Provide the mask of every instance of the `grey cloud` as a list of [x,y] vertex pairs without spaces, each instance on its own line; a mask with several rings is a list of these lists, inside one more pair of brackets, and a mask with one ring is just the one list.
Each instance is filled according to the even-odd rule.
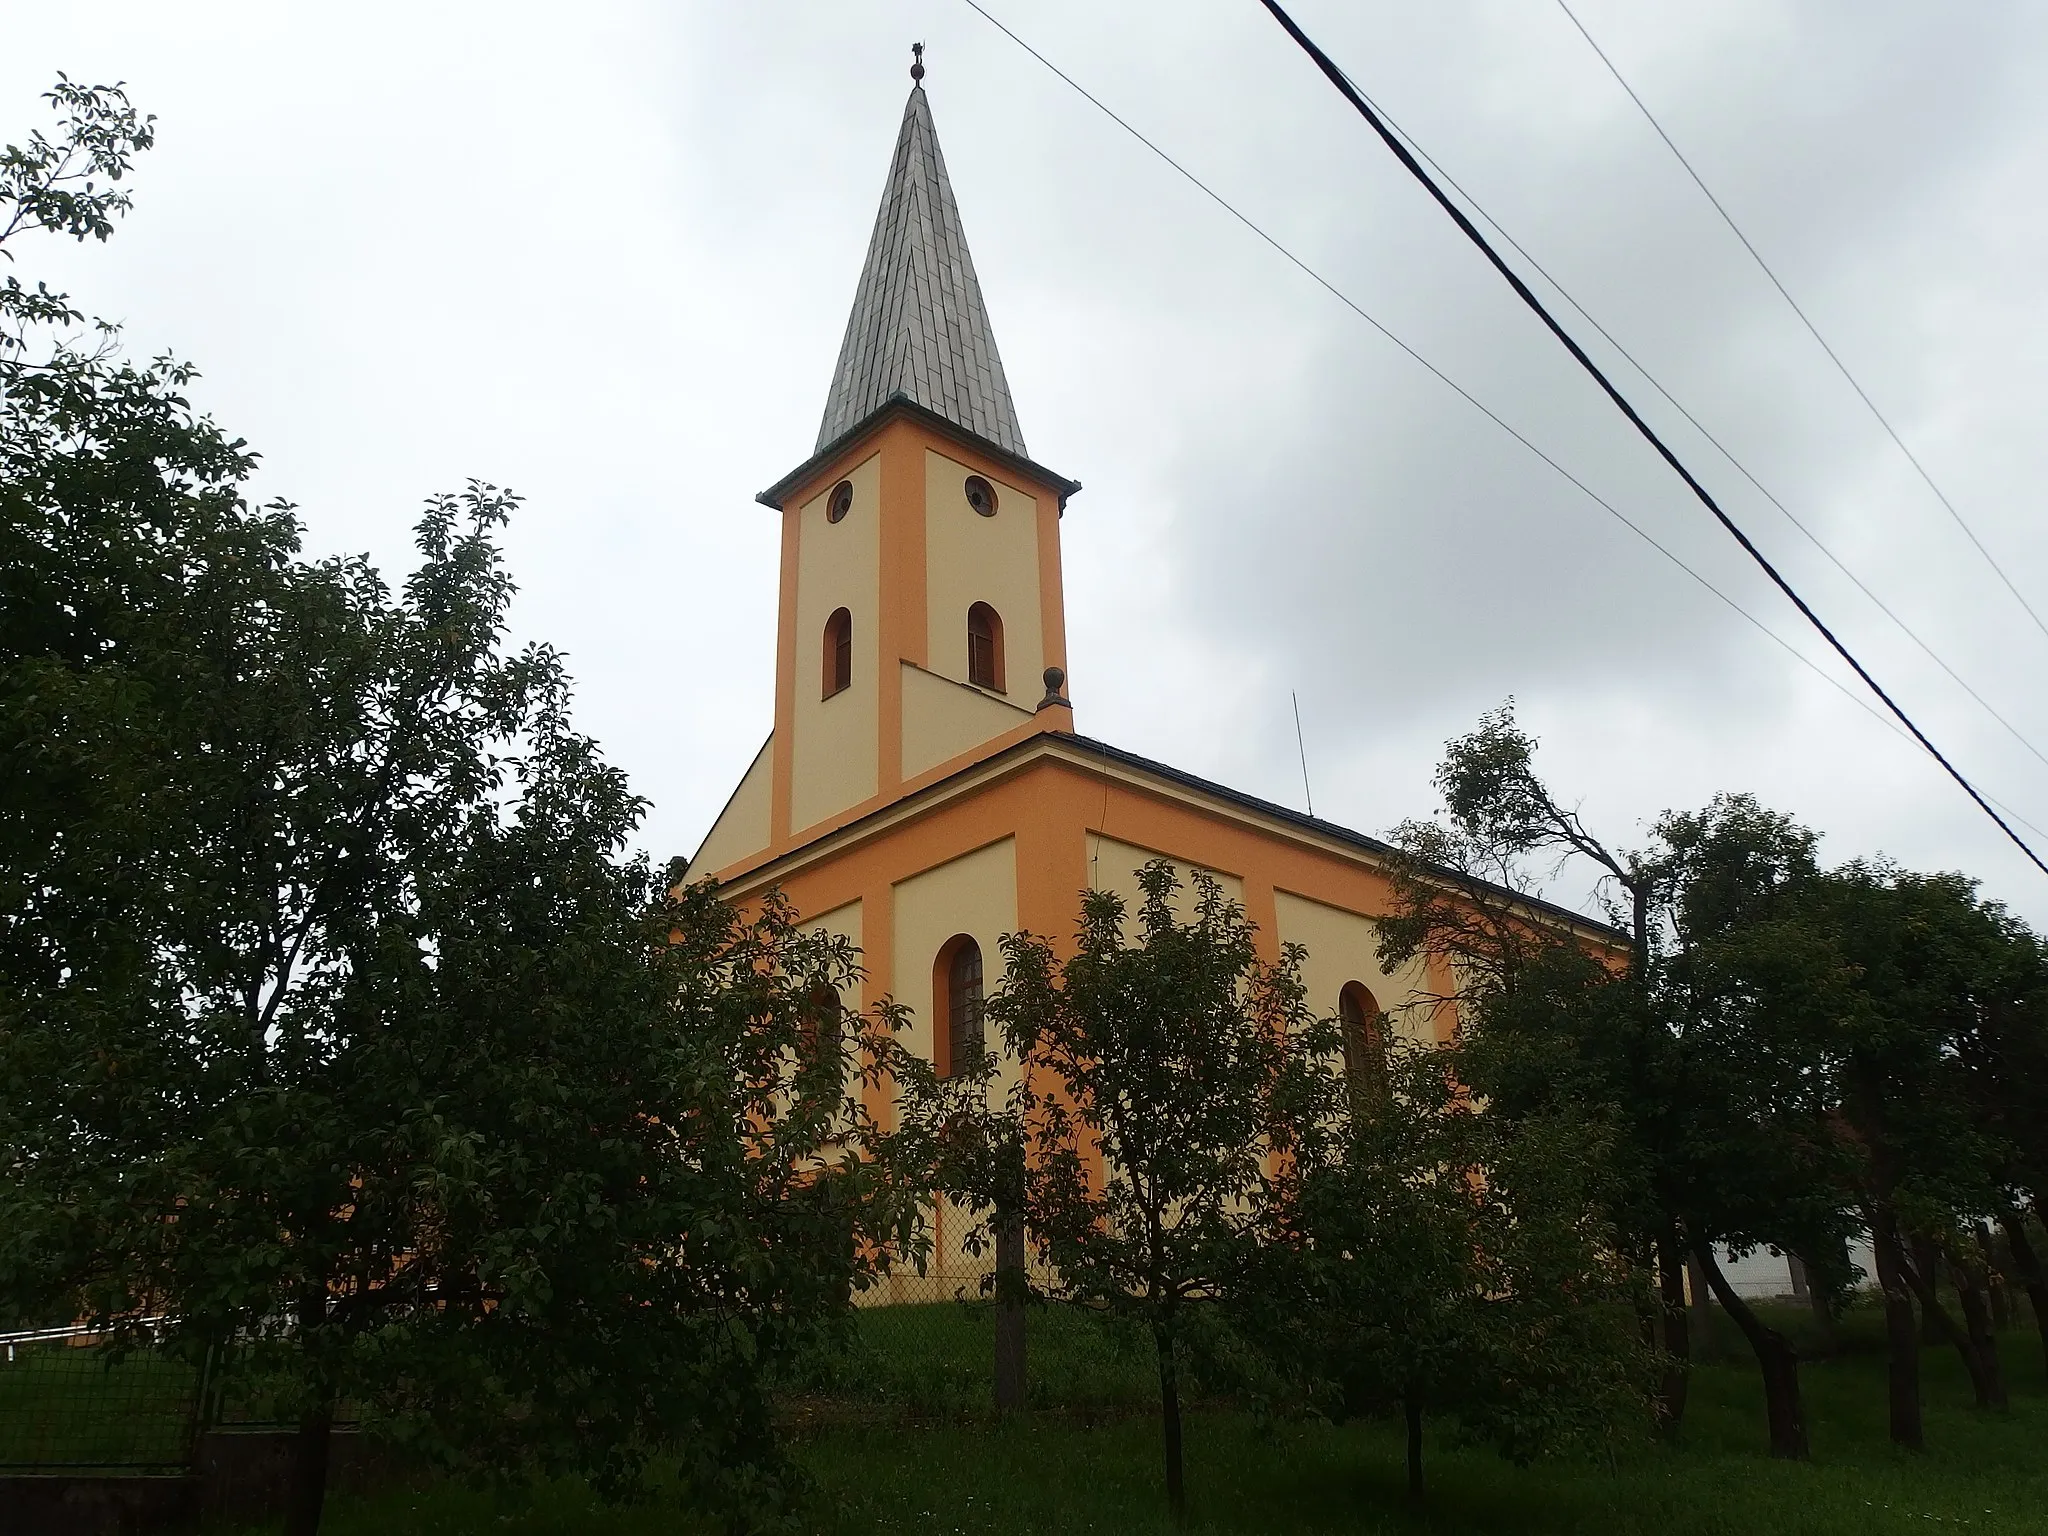
[[[961,7],[812,0],[745,6],[599,8],[371,6],[338,28],[315,12],[105,5],[17,17],[0,70],[0,138],[25,132],[52,72],[127,80],[164,132],[137,182],[138,213],[106,250],[47,247],[32,259],[150,351],[172,346],[206,368],[200,399],[266,452],[265,487],[302,503],[315,549],[368,548],[396,570],[418,499],[474,473],[530,496],[512,540],[522,630],[563,644],[580,679],[582,717],[657,805],[646,836],[658,853],[693,846],[768,728],[776,545],[752,494],[807,454],[897,125],[912,38],[927,41],[932,105],[1021,420],[1037,457],[1088,483],[1065,520],[1074,693],[1083,729],[1278,798],[1299,798],[1288,689],[1301,691],[1318,809],[1372,830],[1424,809],[1436,744],[1511,691],[1542,736],[1550,771],[1625,836],[1665,806],[1750,787],[1825,828],[1834,856],[1883,848],[1918,864],[1967,867],[2040,920],[2048,889],[1913,752],[1708,599]],[[1584,0],[1578,8],[2037,601],[2048,604],[2048,485],[2047,219],[2037,197],[2048,138],[2048,14],[2016,1],[1963,8],[1783,0],[1654,8]],[[1798,511],[2048,749],[2047,641],[2024,626],[1551,5],[1299,3],[1299,12],[1387,105]],[[992,7],[1445,368],[1811,654],[1819,651],[1253,6],[1012,0]],[[1988,787],[2048,828],[2048,770],[1986,722],[1679,426],[1674,439]]]

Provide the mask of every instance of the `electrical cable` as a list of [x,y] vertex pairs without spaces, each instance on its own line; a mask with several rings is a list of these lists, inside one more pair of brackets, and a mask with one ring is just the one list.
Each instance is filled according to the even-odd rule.
[[[1770,627],[1590,487],[1376,319],[1362,307],[987,10],[976,0],[963,1],[1015,44],[1165,164],[1481,414],[1578,491],[1774,645],[1887,730],[1910,743],[1913,739],[1892,719]],[[2007,815],[2046,839],[2048,834],[1995,799]],[[1106,774],[1102,824],[1106,825],[1108,786]]]
[[1803,536],[1888,619],[2019,744],[2047,767],[2046,754],[1974,687],[1800,519],[1739,458],[1679,400],[1459,182],[1370,95],[1360,93],[1420,158],[1466,201],[1476,213],[1674,409]]
[[2048,624],[2022,593],[1923,464],[1792,295],[1601,46],[1564,0],[1558,0],[1559,6],[1760,269],[1946,511],[2044,636],[2048,636]]
[[1431,195],[1644,438],[1758,566],[1907,730],[2037,869],[2048,876],[2048,866],[1879,683],[1697,479],[1464,213],[1442,190],[1330,58],[1275,0],[1258,0],[1376,132],[1401,163]]

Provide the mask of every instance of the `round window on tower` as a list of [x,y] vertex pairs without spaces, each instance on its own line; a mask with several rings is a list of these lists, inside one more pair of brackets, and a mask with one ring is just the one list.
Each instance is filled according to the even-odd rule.
[[965,481],[964,488],[967,501],[974,511],[984,517],[995,517],[998,507],[998,499],[994,488],[989,481],[978,475],[971,475]]
[[831,491],[827,506],[827,522],[836,523],[844,519],[852,507],[854,492],[850,481],[842,480]]

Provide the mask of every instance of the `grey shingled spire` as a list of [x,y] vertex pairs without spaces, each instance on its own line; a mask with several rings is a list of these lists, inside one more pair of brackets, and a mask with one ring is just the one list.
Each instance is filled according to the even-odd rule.
[[910,91],[883,197],[830,390],[818,440],[820,449],[856,426],[898,394],[1020,457],[1026,452],[924,93],[920,84]]

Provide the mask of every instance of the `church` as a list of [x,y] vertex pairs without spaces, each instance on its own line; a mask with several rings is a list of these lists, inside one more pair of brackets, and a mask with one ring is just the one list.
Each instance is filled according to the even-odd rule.
[[[782,520],[773,729],[691,862],[738,903],[780,886],[806,922],[846,936],[862,953],[867,977],[851,1008],[893,997],[912,1018],[906,1042],[944,1070],[980,1037],[982,996],[1001,982],[1001,935],[1023,929],[1061,941],[1074,933],[1083,891],[1107,887],[1137,901],[1136,870],[1158,856],[1211,872],[1256,924],[1267,960],[1288,942],[1304,946],[1310,1005],[1364,1039],[1380,1028],[1434,1028],[1426,1011],[1401,1007],[1427,986],[1419,965],[1391,975],[1377,961],[1375,920],[1391,903],[1382,842],[1079,734],[1067,667],[1060,539],[1063,515],[1082,487],[1029,455],[964,234],[917,67],[813,453],[757,497]],[[1594,933],[1598,926],[1556,909],[1554,917]]]

